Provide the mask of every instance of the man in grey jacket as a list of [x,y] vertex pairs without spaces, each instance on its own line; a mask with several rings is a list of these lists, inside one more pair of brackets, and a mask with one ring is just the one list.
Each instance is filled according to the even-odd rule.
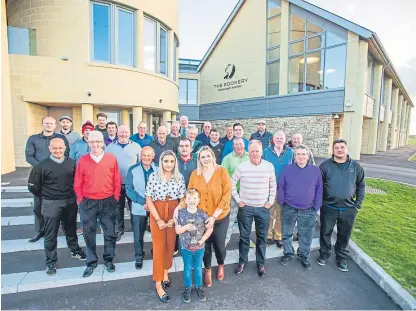
[[131,206],[131,220],[134,237],[135,263],[135,268],[139,270],[143,268],[143,259],[145,254],[143,250],[144,240],[143,241],[147,220],[147,214],[145,196],[145,190],[150,174],[157,170],[157,169],[153,162],[154,156],[155,154],[153,149],[146,145],[141,151],[141,161],[138,163],[130,167],[127,174],[126,187],[126,193],[128,198],[132,201]]
[[[48,116],[42,119],[42,132],[39,134],[35,134],[30,136],[26,144],[25,153],[26,161],[33,166],[37,164],[50,156],[49,145],[51,140],[57,137],[62,138],[64,142],[66,147],[65,151],[64,156],[67,157],[69,153],[69,146],[67,138],[61,134],[55,133],[56,127],[57,126],[56,121],[53,117]],[[44,236],[44,218],[41,212],[41,198],[34,195],[34,203],[35,225],[36,235],[29,239],[29,242],[35,242]]]
[[81,139],[81,137],[79,133],[75,132],[72,130],[73,120],[70,116],[62,116],[60,119],[61,130],[60,133],[66,137],[68,141],[70,148],[77,141]]
[[127,198],[129,208],[131,206],[131,202],[130,198],[126,197],[126,191],[125,187],[127,176],[128,169],[133,165],[139,162],[140,160],[141,147],[136,143],[129,139],[130,135],[130,131],[128,127],[122,124],[118,129],[117,134],[117,140],[107,146],[106,151],[113,154],[116,158],[119,166],[121,178],[121,188],[120,199],[117,206],[116,227],[115,231],[117,236],[117,241],[119,241],[124,233],[124,210],[126,203]]

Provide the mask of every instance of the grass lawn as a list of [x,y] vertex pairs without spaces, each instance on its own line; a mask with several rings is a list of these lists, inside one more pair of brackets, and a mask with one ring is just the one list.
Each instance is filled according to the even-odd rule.
[[416,162],[416,153],[412,155],[409,159],[409,161],[412,161]]
[[386,191],[388,195],[381,195],[367,194],[362,207],[357,217],[352,235],[353,241],[371,257],[388,273],[406,289],[411,295],[416,296],[416,188],[386,181],[371,179],[366,179],[367,185],[376,188]]
[[411,145],[416,145],[416,136],[409,136],[408,144]]

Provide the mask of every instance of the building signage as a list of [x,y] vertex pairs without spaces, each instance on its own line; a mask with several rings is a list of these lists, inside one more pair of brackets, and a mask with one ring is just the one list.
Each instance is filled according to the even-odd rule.
[[217,91],[222,91],[240,88],[248,81],[248,78],[235,79],[231,79],[233,78],[236,71],[235,65],[233,64],[228,64],[225,69],[225,74],[223,83],[215,84],[214,87]]

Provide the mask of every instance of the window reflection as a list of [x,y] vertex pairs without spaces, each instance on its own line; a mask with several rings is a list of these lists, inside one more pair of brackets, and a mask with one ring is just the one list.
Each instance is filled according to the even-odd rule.
[[279,84],[280,62],[275,62],[267,65],[267,82],[268,80],[267,89],[267,94],[268,96],[277,95],[279,94]]
[[280,7],[278,3],[278,0],[269,0],[267,1],[268,13],[268,17],[282,13]]
[[281,18],[282,17],[278,16],[272,18],[268,20],[268,47],[271,47],[280,45],[281,35]]
[[134,66],[134,48],[133,44],[134,40],[133,33],[134,35],[133,24],[133,13],[131,12],[120,9],[118,9],[118,42],[117,46],[118,50],[118,64],[129,66]]
[[192,104],[194,105],[198,104],[198,80],[194,79],[179,79],[179,104]]
[[280,55],[280,49],[279,47],[277,48],[272,49],[267,52],[267,57],[268,61],[275,60],[275,59],[279,59]]
[[154,72],[156,71],[156,23],[153,21],[146,18],[144,20],[144,27],[143,31],[144,37],[144,68],[145,68]]
[[313,50],[318,49],[325,48],[324,37],[324,35],[320,35],[322,36],[316,36],[308,39],[308,50]]
[[300,53],[303,53],[305,51],[304,46],[304,40],[301,41],[293,43],[290,44],[290,54],[292,55]]
[[160,43],[159,68],[159,72],[162,74],[167,75],[167,32],[165,29],[161,28],[160,29]]
[[319,90],[323,89],[324,65],[324,50],[309,54],[307,54],[306,59],[306,87],[305,91]]
[[312,23],[308,22],[307,24],[308,32],[308,36],[314,35],[315,34],[324,32],[324,29]]
[[289,93],[294,93],[301,92],[303,91],[304,73],[304,56],[299,56],[289,60]]
[[305,28],[306,24],[305,19],[304,19],[293,14],[291,14],[291,22],[290,35],[290,39],[291,41],[306,37],[305,36],[305,32],[306,32]]
[[327,49],[326,55],[325,70],[325,89],[344,87],[345,83],[346,58],[347,46],[343,45],[335,48]]
[[328,47],[336,45],[345,43],[347,42],[346,40],[339,37],[329,32],[327,32],[327,44],[326,44]]
[[111,62],[110,55],[110,6],[105,4],[93,3],[93,46],[94,48],[93,57],[95,61]]

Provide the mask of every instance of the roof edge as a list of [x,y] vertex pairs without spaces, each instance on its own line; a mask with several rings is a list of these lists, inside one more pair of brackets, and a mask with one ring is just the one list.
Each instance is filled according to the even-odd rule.
[[239,0],[239,1],[236,5],[224,24],[217,35],[207,51],[201,61],[197,69],[198,73],[202,68],[212,53],[215,48],[218,44],[230,25],[233,20],[245,2],[247,0]]

